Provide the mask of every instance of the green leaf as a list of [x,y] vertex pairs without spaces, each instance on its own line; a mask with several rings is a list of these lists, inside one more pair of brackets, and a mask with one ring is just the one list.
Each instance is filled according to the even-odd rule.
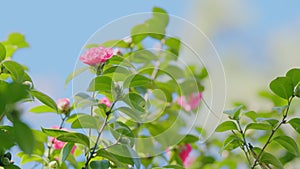
[[66,144],[65,144],[62,150],[61,149],[60,158],[60,163],[63,163],[67,158],[71,152],[72,148],[74,147],[74,143],[70,143],[70,142]]
[[288,122],[300,135],[300,118],[294,118],[290,120]]
[[66,79],[64,86],[65,88],[71,80],[77,76],[85,71],[90,67],[88,66],[86,66],[75,70],[74,72],[70,73]]
[[257,118],[257,121],[260,122],[266,122],[270,124],[270,125],[274,127],[280,122],[276,119],[272,118]]
[[91,81],[91,82],[88,88],[88,91],[111,91],[113,83],[111,77],[105,76],[99,76],[95,78]]
[[158,57],[150,51],[148,50],[140,50],[133,52],[131,56],[129,58],[131,62],[138,63],[142,63],[146,64],[152,61],[154,61],[158,59]]
[[131,29],[131,33],[132,41],[133,43],[137,44],[143,40],[143,39],[147,37],[148,33],[148,28],[146,24],[140,24],[135,26]]
[[146,77],[142,75],[138,74],[135,74],[130,76],[124,81],[123,88],[136,87],[142,86],[148,88],[150,88],[152,85],[152,81]]
[[34,136],[29,126],[24,123],[20,121],[14,121],[13,123],[15,139],[21,150],[28,154],[31,154],[33,150],[34,146],[34,142],[35,142]]
[[99,129],[100,127],[100,121],[99,117],[95,117],[85,114],[81,114],[83,115],[78,116],[76,120],[72,123],[71,127],[76,129],[79,128],[88,128]]
[[30,109],[29,112],[40,114],[38,113],[51,113],[49,112],[53,113],[57,113],[57,111],[52,108],[48,107],[50,106],[43,105],[39,105],[41,106],[37,106]]
[[18,48],[22,48],[29,47],[29,46],[25,39],[24,35],[23,35],[19,33],[12,33],[10,34],[9,34],[7,42],[8,44],[17,46]]
[[224,122],[219,125],[218,126],[215,131],[218,132],[222,132],[230,130],[238,130],[236,123],[235,123],[232,121],[226,121]]
[[126,166],[122,163],[130,164],[132,165],[133,163],[131,159],[126,157],[119,156],[111,153],[104,149],[101,149],[97,151],[97,156],[103,157],[107,159],[112,162],[119,167],[124,167]]
[[297,143],[293,140],[294,139],[288,136],[278,136],[274,138],[273,141],[277,142],[279,144],[289,151],[291,153],[295,155],[296,156],[300,155],[299,154]]
[[189,134],[185,136],[180,142],[181,143],[193,143],[198,141],[199,139],[199,137]]
[[274,93],[280,97],[288,100],[293,94],[294,92],[293,82],[292,82],[291,78],[287,77],[277,77],[277,78],[273,80],[270,84],[270,88]]
[[154,19],[155,18],[159,18],[159,19],[162,23],[164,26],[165,27],[167,26],[169,22],[169,18],[168,14],[164,9],[157,7],[153,7],[152,11]]
[[109,161],[105,160],[100,160],[102,161],[91,161],[89,165],[90,165],[91,169],[109,169],[110,165]]
[[[159,17],[155,17],[151,18],[145,21],[144,23],[147,27],[148,28],[147,32],[148,30],[148,35],[153,38],[158,39],[160,40],[164,38],[166,32],[165,29],[166,27],[162,21]],[[160,15],[162,14],[157,14]]]
[[125,124],[119,121],[116,122],[111,124],[111,132],[114,138],[120,142],[124,144],[127,144],[131,146],[132,147],[134,145],[135,137],[131,129]]
[[32,90],[30,91],[31,95],[32,95],[38,99],[39,101],[53,109],[57,111],[58,111],[57,105],[56,104],[54,100],[47,95],[39,91],[35,90]]
[[10,149],[13,145],[14,147],[15,143],[14,136],[12,132],[12,128],[10,126],[8,129],[2,128],[0,128],[0,149],[4,148],[5,149]]
[[226,138],[223,144],[221,151],[228,150],[233,150],[237,148],[243,144],[242,140],[235,135],[230,135],[230,136]]
[[65,134],[69,133],[69,132],[62,130],[58,129],[42,128],[42,131],[49,136],[57,138],[55,137],[57,137],[63,134]]
[[243,110],[244,106],[245,105],[241,105],[231,110],[228,110],[224,111],[224,114],[226,114],[230,117],[229,118],[236,120],[240,119],[239,118],[240,112],[242,108]]
[[22,83],[24,78],[24,74],[25,74],[23,66],[16,62],[12,61],[6,61],[2,63],[4,67],[8,70],[11,75],[12,78],[15,82]]
[[132,110],[131,108],[127,107],[118,107],[118,111],[119,111],[125,114],[135,121],[138,121],[142,119],[142,117],[141,117],[144,113],[137,110]]
[[21,169],[21,168],[15,165],[11,164],[4,167],[6,168],[3,169]]
[[176,56],[178,56],[181,44],[180,40],[176,38],[172,37],[168,38],[165,40],[165,44],[169,47],[168,48],[167,50],[174,54]]
[[166,67],[162,68],[160,68],[168,74],[168,75],[172,76],[173,79],[178,79],[186,77],[184,75],[184,69],[183,71],[180,67],[171,65],[167,65]]
[[100,46],[107,47],[115,47],[124,48],[128,48],[129,46],[129,44],[125,42],[123,41],[125,40],[110,40],[108,41],[107,41],[101,44]]
[[6,50],[5,46],[1,43],[0,44],[0,62],[4,60],[6,57]]
[[250,111],[243,113],[253,121],[256,122],[256,118],[258,117],[257,113],[253,111]]
[[[111,147],[107,148],[107,151],[114,155],[115,157],[118,156],[117,159],[125,163],[133,165],[138,169],[140,169],[141,165],[140,159],[137,153],[129,146],[122,144],[116,144],[118,145],[110,146]],[[128,158],[129,157],[131,158]]]
[[131,93],[129,93],[124,96],[123,96],[122,100],[129,106],[134,110],[143,111],[141,112],[145,111],[146,102],[143,97],[135,93],[129,92]]
[[98,103],[96,99],[92,97],[88,94],[81,92],[79,93],[77,93],[74,97],[74,101],[76,108],[83,108],[87,107],[94,106],[98,105]]
[[272,126],[270,124],[262,123],[251,123],[247,125],[245,129],[245,132],[250,129],[259,130],[272,130]]
[[47,162],[41,157],[41,156],[33,154],[29,155],[24,153],[25,152],[21,152],[16,155],[21,158],[21,162],[20,163],[21,165],[31,162],[37,162],[43,164]]
[[67,133],[63,134],[57,137],[58,140],[65,142],[69,142],[82,144],[88,147],[90,146],[89,138],[85,135],[80,133]]
[[285,111],[288,106],[286,105],[282,106],[277,106],[272,108],[272,110],[278,112],[280,114],[281,114]]
[[269,153],[265,152],[263,152],[262,157],[261,155],[260,161],[267,164],[270,164],[278,168],[283,169],[283,165],[282,164],[276,157]]
[[286,73],[286,76],[291,78],[293,86],[293,87],[297,86],[297,85],[300,81],[300,70],[299,68],[295,68],[290,70]]

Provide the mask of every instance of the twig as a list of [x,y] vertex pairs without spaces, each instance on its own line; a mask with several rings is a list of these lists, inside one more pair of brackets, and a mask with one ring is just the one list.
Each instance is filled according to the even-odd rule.
[[99,143],[100,138],[105,128],[108,123],[108,119],[111,113],[113,108],[115,105],[117,101],[117,100],[113,102],[109,110],[106,112],[106,116],[104,122],[99,131],[98,134],[95,144],[92,149],[91,153],[90,154],[87,158],[87,160],[84,167],[81,169],[88,169],[88,165],[90,161],[94,156],[94,152],[95,153]]
[[260,159],[260,158],[262,155],[264,151],[270,143],[272,138],[273,138],[274,135],[278,130],[281,126],[281,125],[286,123],[286,118],[288,114],[290,107],[292,101],[294,97],[294,95],[289,98],[288,103],[286,110],[283,115],[283,117],[281,121],[272,131],[265,144],[258,155],[253,164],[251,168],[252,169],[254,169],[257,163]]
[[[245,137],[245,134],[242,128],[239,120],[236,120],[236,121],[238,125],[239,131],[242,136],[242,140],[243,144],[241,147],[241,148],[244,152],[246,157],[249,164],[250,166],[251,164],[251,163],[248,153],[250,153],[250,147],[249,149],[248,144]],[[245,148],[246,146],[246,150]]]

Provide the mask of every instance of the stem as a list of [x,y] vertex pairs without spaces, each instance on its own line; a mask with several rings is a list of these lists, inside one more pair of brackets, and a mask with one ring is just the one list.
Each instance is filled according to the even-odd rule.
[[286,110],[283,114],[283,117],[281,121],[272,131],[265,144],[258,155],[253,164],[251,168],[252,169],[254,169],[257,163],[262,155],[264,151],[271,142],[271,138],[272,139],[274,135],[278,130],[281,126],[281,125],[286,123],[286,119],[290,108],[291,103],[294,97],[294,95],[289,98],[288,103]]
[[93,157],[95,153],[99,143],[100,138],[104,130],[108,123],[108,119],[111,113],[113,108],[115,105],[117,101],[117,100],[114,102],[113,102],[110,108],[106,113],[106,116],[104,122],[99,131],[98,134],[95,144],[93,147],[91,152],[87,159],[87,160],[84,167],[81,169],[88,169],[88,165],[90,161]]
[[[93,116],[93,107],[95,106],[91,106],[90,111],[90,115]],[[89,127],[88,133],[89,139],[91,136],[91,130]],[[95,98],[95,92],[92,93],[92,98]]]
[[[250,147],[249,149],[248,144],[246,140],[244,131],[243,131],[239,120],[237,120],[237,122],[240,134],[242,135],[242,138],[243,144],[241,148],[244,152],[246,156],[247,160],[249,164],[250,167],[251,163],[248,153],[250,153]],[[245,149],[246,146],[246,151]]]

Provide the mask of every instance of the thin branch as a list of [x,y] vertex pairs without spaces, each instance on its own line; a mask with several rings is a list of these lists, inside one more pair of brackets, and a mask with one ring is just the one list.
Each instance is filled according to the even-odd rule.
[[291,103],[294,97],[295,96],[291,96],[288,101],[288,104],[286,110],[283,114],[283,117],[281,121],[272,131],[265,144],[258,155],[253,164],[251,168],[252,169],[254,169],[257,163],[258,161],[259,163],[260,158],[262,155],[264,151],[270,143],[272,138],[273,138],[274,135],[278,130],[281,126],[281,125],[286,123],[286,119],[290,108]]
[[[240,134],[242,135],[243,142],[243,146],[241,147],[245,154],[248,162],[249,164],[250,166],[251,164],[251,163],[248,153],[250,153],[250,147],[249,149],[248,144],[246,140],[244,131],[243,131],[239,120],[237,120],[237,122]],[[246,146],[246,151],[245,149]]]
[[99,141],[104,130],[108,123],[108,120],[113,108],[115,105],[117,101],[117,100],[113,102],[110,108],[106,113],[106,116],[104,122],[99,131],[98,134],[95,144],[93,147],[91,152],[87,159],[87,160],[84,167],[82,168],[84,169],[88,169],[88,165],[91,159],[93,158],[99,143]]

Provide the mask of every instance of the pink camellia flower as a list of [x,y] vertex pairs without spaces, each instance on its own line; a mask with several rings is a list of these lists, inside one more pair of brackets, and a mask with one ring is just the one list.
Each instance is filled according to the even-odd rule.
[[113,56],[113,52],[114,52],[112,48],[106,48],[101,46],[99,47],[94,47],[87,50],[84,54],[80,56],[80,59],[82,62],[91,66],[95,66],[101,63],[103,63],[105,62]]
[[188,156],[183,163],[184,167],[187,168],[189,167],[195,162],[196,158],[192,156]]
[[179,155],[181,159],[183,162],[184,163],[187,158],[192,150],[192,146],[190,144],[187,144],[183,145],[181,148],[180,146],[180,151]]
[[57,100],[57,105],[58,109],[62,111],[66,111],[70,109],[70,100],[67,98],[62,98]]
[[98,103],[100,104],[104,104],[108,107],[112,106],[111,105],[111,103],[108,98],[104,97],[105,98],[101,98]]
[[[185,167],[189,167],[194,161],[196,159],[189,157],[190,152],[192,151],[192,147],[191,145],[187,143],[188,144],[180,145],[178,149],[179,153],[179,156],[182,161],[182,162]],[[171,151],[168,147],[166,150],[166,154],[170,157],[171,155]]]
[[[57,138],[51,137],[50,138],[50,142],[54,144],[51,145],[53,145],[53,149],[55,150],[59,150],[63,148],[63,147],[66,143],[56,139]],[[76,145],[75,144],[71,150],[71,152],[73,155],[76,149]],[[60,126],[54,126],[51,128],[58,129],[60,128],[58,127]],[[63,129],[59,129],[61,130],[69,131],[67,130],[69,129],[61,128]]]
[[183,107],[186,111],[190,111],[196,109],[198,106],[202,98],[202,93],[198,92],[200,93],[194,93],[189,96],[187,100],[184,96],[180,96],[178,99],[178,104]]

